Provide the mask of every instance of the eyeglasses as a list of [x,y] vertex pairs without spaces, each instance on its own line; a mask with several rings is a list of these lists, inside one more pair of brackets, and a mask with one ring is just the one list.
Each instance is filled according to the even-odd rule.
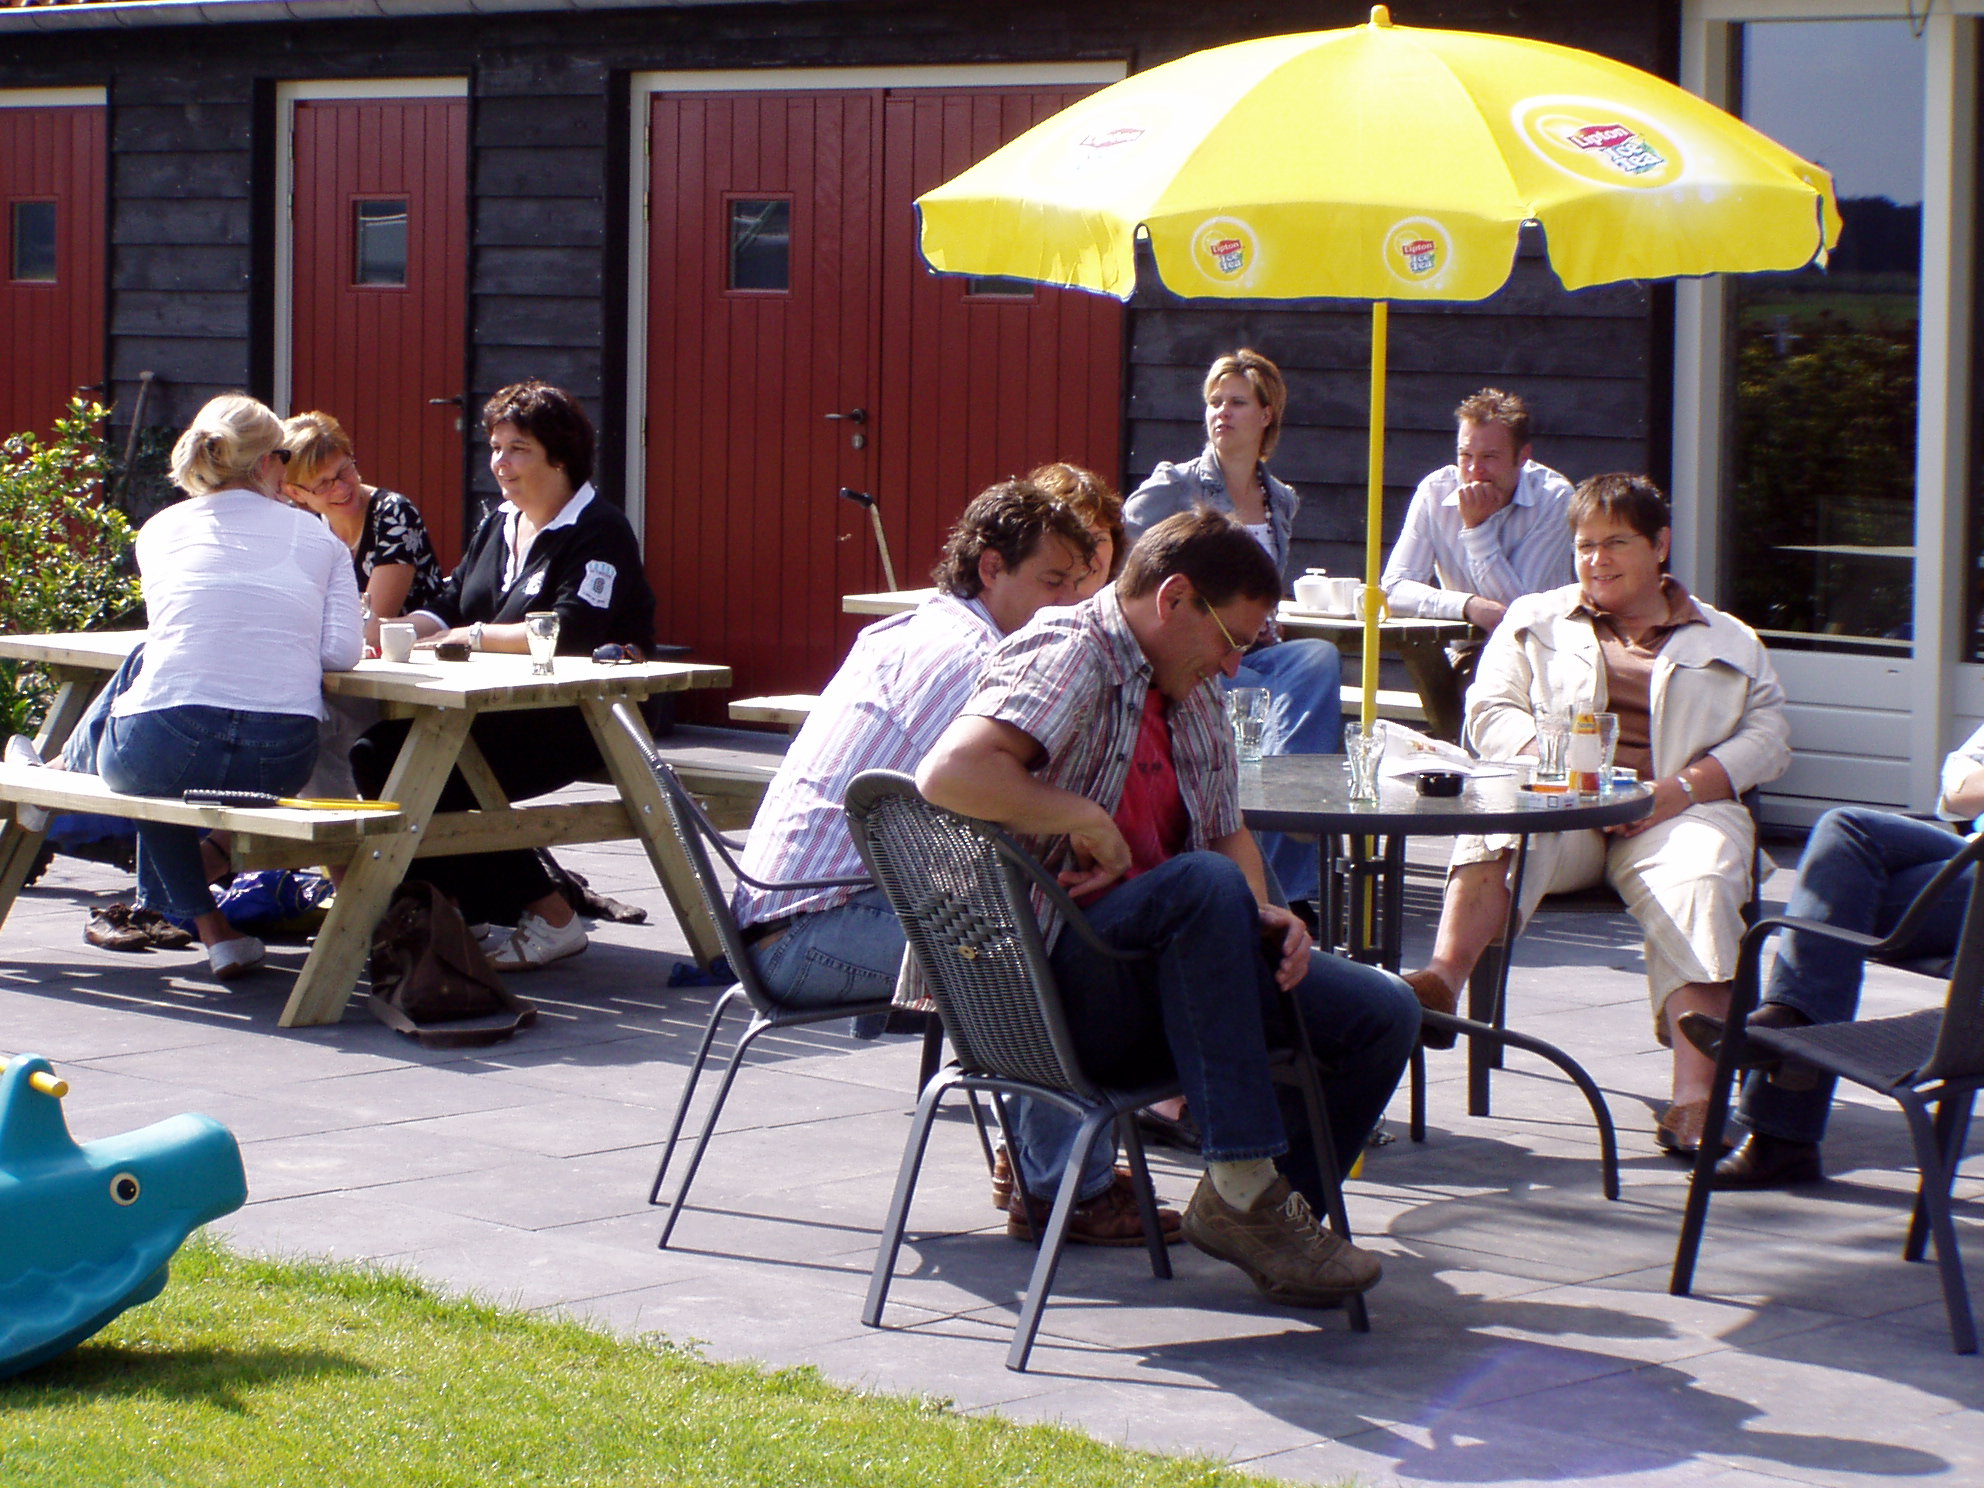
[[305,488],[314,496],[326,496],[333,487],[343,483],[348,475],[355,481],[358,476],[354,462],[348,458],[332,474]]
[[1214,621],[1227,644],[1230,652],[1244,653],[1246,647],[1235,639],[1215,609],[1201,596],[1197,601],[1199,605]]
[[1613,536],[1600,542],[1578,541],[1574,543],[1575,555],[1582,560],[1589,560],[1602,551],[1608,555],[1616,556],[1633,547],[1637,542],[1644,541],[1643,536]]
[[608,643],[595,648],[591,655],[591,661],[603,664],[636,664],[643,661],[644,657],[639,646],[630,644]]

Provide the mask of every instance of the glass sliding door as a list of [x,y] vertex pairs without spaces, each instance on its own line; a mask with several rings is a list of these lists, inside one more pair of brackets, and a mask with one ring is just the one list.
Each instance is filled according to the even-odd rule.
[[1729,281],[1730,428],[1722,590],[1736,612],[1764,633],[1772,647],[1910,655],[1915,572],[1914,505],[1925,85],[1922,45],[1903,19],[1854,21],[1755,21],[1739,26],[1740,113],[1762,131],[1834,172],[1844,228],[1829,265],[1788,274],[1744,276]]

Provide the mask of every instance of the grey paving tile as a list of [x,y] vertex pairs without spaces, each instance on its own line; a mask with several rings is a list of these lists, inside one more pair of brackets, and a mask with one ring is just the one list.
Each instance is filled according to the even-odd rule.
[[506,1227],[425,1206],[402,1204],[367,1193],[336,1192],[252,1202],[210,1227],[245,1252],[289,1258],[325,1258],[348,1261],[393,1263],[415,1251],[454,1245],[515,1244],[518,1236]]

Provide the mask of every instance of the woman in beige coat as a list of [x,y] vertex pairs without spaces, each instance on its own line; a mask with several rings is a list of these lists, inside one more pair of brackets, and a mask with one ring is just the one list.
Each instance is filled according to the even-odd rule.
[[[1619,763],[1635,767],[1654,786],[1654,810],[1636,823],[1608,830],[1536,835],[1531,842],[1520,908],[1525,919],[1544,894],[1609,883],[1643,930],[1655,1036],[1674,1051],[1671,1101],[1655,1128],[1661,1148],[1691,1155],[1699,1141],[1713,1065],[1673,1030],[1688,1010],[1725,1016],[1751,882],[1755,827],[1739,796],[1782,775],[1790,757],[1783,694],[1762,641],[1746,624],[1694,598],[1665,570],[1670,540],[1667,501],[1644,476],[1596,476],[1579,487],[1570,506],[1578,584],[1518,599],[1487,645],[1467,701],[1467,737],[1485,760],[1534,755],[1537,715],[1552,710],[1603,709],[1620,715]],[[1514,838],[1463,838],[1456,844],[1434,954],[1425,969],[1408,977],[1424,1004],[1450,1012],[1476,960],[1506,920]]]

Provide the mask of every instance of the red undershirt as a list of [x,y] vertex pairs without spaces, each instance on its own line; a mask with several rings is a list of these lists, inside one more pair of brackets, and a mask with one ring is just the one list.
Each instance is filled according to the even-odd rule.
[[[1153,687],[1147,693],[1125,786],[1113,819],[1131,851],[1131,866],[1117,883],[1124,882],[1154,868],[1185,850],[1190,820],[1180,791],[1173,757],[1171,732],[1164,695]],[[1080,897],[1085,906],[1106,890]]]

